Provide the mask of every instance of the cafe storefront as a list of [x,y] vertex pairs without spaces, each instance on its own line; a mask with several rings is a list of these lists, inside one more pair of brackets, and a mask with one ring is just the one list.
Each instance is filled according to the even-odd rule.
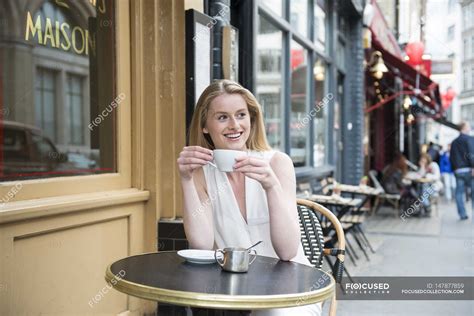
[[175,210],[180,210],[180,191],[174,162],[184,143],[184,84],[184,42],[173,39],[184,38],[184,1],[70,0],[37,0],[19,1],[1,0],[0,5],[0,195],[0,247],[2,254],[0,261],[0,314],[112,314],[154,310],[154,304],[136,299],[107,288],[104,278],[105,267],[118,258],[157,249],[156,228],[158,217],[175,217]]

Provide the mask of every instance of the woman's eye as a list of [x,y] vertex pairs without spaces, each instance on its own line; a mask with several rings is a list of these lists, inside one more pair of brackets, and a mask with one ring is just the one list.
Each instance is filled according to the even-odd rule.
[[244,118],[247,114],[243,112],[241,113],[240,113],[236,116],[239,118]]
[[227,119],[227,116],[225,115],[220,115],[219,117],[218,115],[218,120],[221,120],[219,121]]

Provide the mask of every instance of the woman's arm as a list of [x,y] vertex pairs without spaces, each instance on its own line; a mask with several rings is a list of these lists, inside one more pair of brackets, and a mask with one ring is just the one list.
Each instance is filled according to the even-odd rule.
[[296,202],[296,183],[295,172],[292,160],[287,155],[280,152],[276,152],[273,157],[270,163],[271,167],[275,174],[278,180],[274,185],[266,190],[267,197],[270,216],[270,228],[272,243],[277,255],[283,260],[290,260],[296,256],[301,239]]
[[213,249],[214,243],[213,221],[211,201],[205,189],[203,169],[201,168],[191,180],[181,179],[181,182],[183,193],[184,208],[183,221],[185,233],[191,249]]
[[266,193],[268,203],[270,222],[270,233],[273,247],[276,253],[281,260],[290,260],[296,256],[300,242],[300,234],[296,204],[296,184],[294,168],[291,160],[287,155],[280,152],[276,152],[269,163],[265,160],[253,157],[241,157],[236,159],[235,171],[244,173],[247,176],[259,182],[262,186]]
[[178,169],[181,177],[181,184],[183,192],[184,209],[183,220],[186,236],[191,248],[202,249],[212,249],[214,244],[213,222],[211,201],[207,195],[204,174],[202,167],[212,160],[212,151],[203,147],[195,146],[189,147],[184,147],[177,161],[178,165]]

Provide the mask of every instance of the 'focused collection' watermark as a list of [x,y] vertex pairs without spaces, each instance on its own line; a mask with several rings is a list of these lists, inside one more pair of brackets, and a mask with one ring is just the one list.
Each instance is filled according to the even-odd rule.
[[343,277],[341,284],[342,288],[336,287],[336,295],[339,300],[470,300],[474,299],[473,290],[473,277],[443,277],[436,276],[432,277],[353,277],[353,280]]
[[214,201],[217,197],[217,196],[226,190],[230,189],[228,188],[230,187],[226,184],[224,183],[218,185],[217,191],[215,195],[212,195],[194,211],[192,212],[192,216],[193,218],[200,214],[202,214],[206,208],[210,206],[213,200]]
[[110,283],[106,283],[108,284],[100,290],[94,297],[90,299],[88,303],[91,308],[93,308],[95,304],[99,303],[112,287],[114,285],[116,285],[118,280],[122,279],[125,275],[126,274],[124,270],[120,270],[110,281]]
[[[326,284],[330,282],[330,278],[329,274],[331,273],[330,271],[326,271],[326,273],[322,274],[318,279],[317,281],[312,284],[308,291],[308,292],[312,292],[324,287]],[[305,301],[306,301],[311,297],[311,293],[306,295],[298,299],[296,303],[297,306],[301,305],[305,305]]]
[[404,221],[414,213],[418,210],[420,209],[421,205],[422,204],[429,200],[430,196],[435,193],[433,186],[429,186],[426,190],[423,191],[422,196],[417,199],[411,206],[400,215],[400,218]]
[[195,42],[200,39],[206,39],[207,36],[211,29],[217,24],[217,19],[215,19],[219,16],[224,16],[230,9],[227,7],[223,7],[215,16],[211,17],[211,21],[207,24],[205,29],[202,29],[196,32],[193,38],[193,42],[194,40]]
[[305,115],[302,119],[300,119],[297,125],[297,128],[300,129],[306,126],[317,114],[319,112],[331,101],[334,97],[332,93],[329,93],[320,101],[318,103],[315,107],[311,109],[311,111]]
[[0,203],[0,208],[4,207],[6,203],[7,203],[13,199],[23,187],[22,183],[17,183],[1,198]]
[[121,92],[114,100],[111,104],[110,104],[99,114],[97,116],[88,126],[89,130],[91,131],[101,123],[102,123],[109,114],[110,113],[125,99],[125,94]]

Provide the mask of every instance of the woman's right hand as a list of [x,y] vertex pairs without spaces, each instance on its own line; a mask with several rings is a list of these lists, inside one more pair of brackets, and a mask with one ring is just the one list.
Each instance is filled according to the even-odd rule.
[[199,146],[189,146],[183,148],[177,160],[179,172],[182,178],[188,180],[192,179],[193,173],[195,170],[207,164],[213,160],[213,151],[209,149]]

